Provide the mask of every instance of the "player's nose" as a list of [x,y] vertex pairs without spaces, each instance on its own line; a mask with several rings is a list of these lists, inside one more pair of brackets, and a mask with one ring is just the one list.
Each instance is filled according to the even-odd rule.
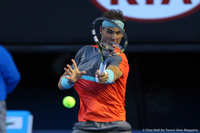
[[117,36],[115,35],[117,34],[112,34],[111,39],[115,40]]

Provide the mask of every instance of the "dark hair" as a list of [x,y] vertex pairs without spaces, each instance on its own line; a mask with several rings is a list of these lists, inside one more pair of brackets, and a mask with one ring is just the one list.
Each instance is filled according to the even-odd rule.
[[124,17],[123,16],[123,12],[121,10],[117,9],[118,10],[112,9],[110,10],[109,11],[102,14],[102,17],[105,17],[111,19],[119,20],[123,22],[124,24],[124,28],[126,24],[126,21]]

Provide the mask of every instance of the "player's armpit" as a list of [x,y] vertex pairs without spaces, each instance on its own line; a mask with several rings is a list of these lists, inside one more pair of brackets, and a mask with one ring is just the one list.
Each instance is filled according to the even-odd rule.
[[113,83],[115,81],[123,75],[123,74],[119,68],[119,67],[112,65],[110,65],[106,68],[112,70],[113,74],[114,72],[114,76]]

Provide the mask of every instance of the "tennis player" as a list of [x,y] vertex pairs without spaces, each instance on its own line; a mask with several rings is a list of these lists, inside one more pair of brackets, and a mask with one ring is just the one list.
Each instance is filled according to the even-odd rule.
[[[103,21],[101,27],[100,26],[101,41],[113,47],[110,49],[106,49],[102,51],[105,53],[105,63],[107,64],[106,71],[100,74],[99,73],[99,68],[101,61],[101,55],[96,45],[88,46],[90,45],[85,46],[78,51],[74,59],[72,59],[72,65],[67,64],[65,69],[64,67],[65,72],[60,78],[58,85],[60,90],[68,89],[72,87],[76,90],[79,96],[80,100],[80,108],[78,116],[78,122],[74,124],[73,129],[73,133],[131,133],[132,128],[130,124],[126,122],[125,98],[126,86],[129,70],[129,66],[128,61],[126,56],[123,52],[119,52],[120,48],[112,44],[120,44],[121,40],[123,36],[119,30],[119,29],[115,27],[109,23]],[[110,10],[101,16],[111,19],[116,22],[123,29],[124,29],[126,21],[123,17],[123,12],[119,10]],[[97,76],[98,80],[95,80]]]

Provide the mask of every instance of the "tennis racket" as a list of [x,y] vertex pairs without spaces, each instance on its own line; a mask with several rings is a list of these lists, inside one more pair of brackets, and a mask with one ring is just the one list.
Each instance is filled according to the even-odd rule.
[[[103,73],[105,71],[106,67],[105,58],[103,54],[102,47],[101,48],[100,44],[101,43],[101,45],[105,43],[104,42],[100,42],[99,41],[96,31],[96,27],[98,24],[98,22],[107,21],[114,25],[115,27],[119,29],[119,31],[123,34],[123,38],[120,44],[119,43],[119,47],[121,50],[122,51],[118,52],[118,54],[125,51],[126,48],[128,44],[128,38],[126,34],[121,27],[116,24],[115,22],[108,18],[102,17],[98,17],[100,18],[97,18],[93,21],[92,26],[92,32],[93,38],[99,49],[101,56],[101,62],[99,70],[99,74]],[[109,45],[107,46],[105,47],[109,47]],[[111,47],[113,46],[110,46],[110,48]]]

